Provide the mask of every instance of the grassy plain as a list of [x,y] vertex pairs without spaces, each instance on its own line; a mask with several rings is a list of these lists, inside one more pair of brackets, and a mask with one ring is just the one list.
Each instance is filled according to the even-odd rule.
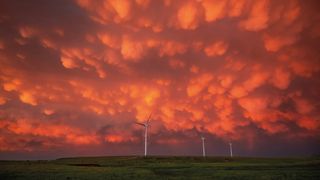
[[320,179],[320,157],[296,158],[260,158],[238,157],[233,158],[219,157],[209,157],[205,158],[199,157],[147,157],[147,158],[132,156],[126,157],[86,157],[64,158],[47,161],[0,161],[0,179],[33,179],[31,180],[56,179],[142,179],[154,180],[159,179],[245,179],[245,180],[252,179],[267,180],[276,179],[305,179],[309,180],[316,179]]

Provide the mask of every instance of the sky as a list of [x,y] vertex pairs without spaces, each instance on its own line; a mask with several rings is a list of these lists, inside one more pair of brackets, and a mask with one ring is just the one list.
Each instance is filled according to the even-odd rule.
[[320,155],[320,149],[320,3],[316,0],[161,0],[30,0],[26,1],[10,0],[0,0],[0,159],[48,159],[71,156],[140,155],[144,153],[143,128],[134,122],[143,123],[151,113],[148,148],[149,155],[201,155],[201,134],[205,137],[206,151],[209,156],[229,155],[229,142],[233,143],[235,156],[301,156]]

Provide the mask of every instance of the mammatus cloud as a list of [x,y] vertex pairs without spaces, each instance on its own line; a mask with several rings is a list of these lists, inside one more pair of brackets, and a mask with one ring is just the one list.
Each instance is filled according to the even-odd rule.
[[[72,147],[117,149],[130,153],[127,146],[141,147],[141,129],[132,124],[136,121],[142,122],[152,112],[152,125],[149,136],[153,138],[152,145],[155,153],[170,153],[155,147],[165,145],[170,148],[189,147],[198,140],[197,130],[212,138],[212,143],[220,145],[229,141],[238,142],[242,149],[259,155],[259,142],[271,143],[274,139],[281,139],[281,143],[301,142],[307,139],[311,140],[302,153],[315,153],[320,151],[313,146],[319,138],[320,118],[319,110],[320,90],[319,74],[320,68],[318,47],[320,35],[318,1],[285,1],[265,0],[257,1],[243,0],[161,1],[139,0],[107,0],[101,1],[77,0],[52,3],[46,0],[39,3],[12,1],[2,1],[0,11],[0,68],[0,153],[15,152],[33,152]],[[274,154],[284,154],[280,145]],[[197,150],[190,150],[190,154],[196,154]]]

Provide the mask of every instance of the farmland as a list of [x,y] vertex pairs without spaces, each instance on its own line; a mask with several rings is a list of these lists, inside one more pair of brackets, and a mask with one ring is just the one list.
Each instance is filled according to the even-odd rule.
[[129,156],[125,157],[86,157],[64,158],[49,161],[45,160],[37,161],[0,161],[0,179],[80,179],[175,179],[309,179],[320,179],[320,157],[296,158],[260,158],[238,157],[233,158],[221,157],[209,157],[205,158],[199,157],[166,157],[156,156],[147,158],[134,156]]

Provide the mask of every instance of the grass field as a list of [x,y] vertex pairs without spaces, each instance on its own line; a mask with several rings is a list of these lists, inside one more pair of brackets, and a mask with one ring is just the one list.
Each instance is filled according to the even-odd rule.
[[223,157],[209,157],[205,159],[198,157],[150,157],[146,158],[130,156],[128,157],[91,157],[65,158],[49,161],[0,161],[0,179],[30,179],[34,180],[51,179],[147,179],[151,180],[160,179],[248,179],[309,179],[320,179],[320,157],[308,158],[252,158],[236,157],[231,159]]

